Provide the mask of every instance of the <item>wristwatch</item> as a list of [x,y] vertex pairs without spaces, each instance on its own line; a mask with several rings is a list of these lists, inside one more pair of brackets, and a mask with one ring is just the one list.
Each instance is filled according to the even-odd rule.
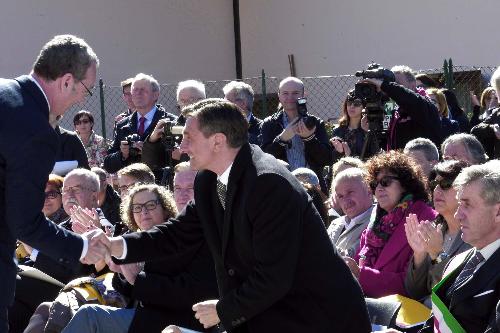
[[444,260],[446,260],[449,256],[445,251],[441,251],[436,258],[431,261],[431,262],[433,265],[438,264]]

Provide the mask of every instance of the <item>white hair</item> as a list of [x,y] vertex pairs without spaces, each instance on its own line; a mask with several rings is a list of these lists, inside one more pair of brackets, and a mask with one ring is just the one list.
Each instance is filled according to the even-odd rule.
[[144,81],[142,80],[149,82],[151,85],[153,93],[154,92],[159,92],[160,90],[160,86],[158,82],[153,76],[142,73],[139,73],[134,77],[132,85],[137,81]]
[[200,81],[191,79],[189,80],[182,81],[178,83],[176,93],[176,97],[177,101],[179,100],[179,96],[181,91],[185,89],[192,89],[196,90],[199,94],[200,99],[204,99],[206,98],[206,94],[205,85]]
[[100,183],[99,178],[97,174],[89,170],[82,168],[76,168],[78,169],[74,169],[67,174],[64,178],[63,187],[66,180],[73,176],[76,176],[84,178],[84,182],[86,187],[87,187],[91,190],[97,192],[99,192],[100,187]]
[[251,111],[253,107],[254,97],[254,91],[251,85],[248,84],[244,82],[238,81],[232,81],[228,83],[223,87],[223,92],[226,97],[230,92],[234,92],[237,96],[241,98],[245,98],[247,102],[247,106],[249,110],[250,111]]

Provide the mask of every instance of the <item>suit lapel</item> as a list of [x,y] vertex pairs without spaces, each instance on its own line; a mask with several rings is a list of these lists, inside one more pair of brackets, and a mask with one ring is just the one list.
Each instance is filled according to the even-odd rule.
[[472,278],[454,291],[450,304],[450,308],[454,306],[462,301],[467,298],[471,297],[480,292],[487,286],[492,279],[499,275],[498,264],[500,260],[500,249],[497,249],[493,255],[484,263],[472,277]]
[[41,90],[37,85],[28,75],[24,75],[14,79],[19,83],[23,90],[23,91],[28,93],[35,101],[39,105],[39,110],[45,114],[48,120],[49,106],[44,94]]
[[157,106],[152,120],[150,125],[148,126],[143,135],[141,138],[142,141],[144,141],[150,134],[153,130],[157,123],[161,117],[160,111]]

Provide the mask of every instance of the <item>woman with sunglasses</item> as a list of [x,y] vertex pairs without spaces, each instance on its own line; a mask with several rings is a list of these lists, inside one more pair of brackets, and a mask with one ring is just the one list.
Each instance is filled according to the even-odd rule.
[[454,215],[458,207],[457,192],[453,187],[453,182],[463,168],[468,166],[468,162],[449,160],[436,165],[430,175],[430,186],[433,191],[433,202],[435,209],[439,214],[435,220],[419,220],[415,215],[410,215],[407,219],[405,227],[406,234],[409,244],[413,251],[413,256],[409,264],[408,270],[405,281],[405,287],[410,297],[421,301],[430,307],[430,296],[432,287],[441,280],[444,268],[450,258],[470,248],[462,239],[459,221],[455,219]]
[[98,135],[93,131],[94,119],[93,115],[88,111],[84,110],[80,110],[74,116],[73,120],[75,131],[82,142],[86,151],[90,167],[102,167],[105,158],[107,154],[108,146],[104,138]]
[[[340,118],[336,127],[334,128],[330,142],[333,147],[333,160],[334,162],[345,156],[354,156],[358,157],[361,155],[367,129],[367,123],[363,125],[362,118],[362,113],[364,106],[362,100],[356,97],[353,90],[350,90],[343,104],[342,116]],[[368,150],[365,158],[373,155],[374,151],[370,149]]]
[[353,259],[345,258],[346,262],[356,278],[357,277],[366,296],[376,298],[394,294],[407,295],[404,284],[408,263],[412,255],[412,250],[407,241],[404,228],[405,218],[410,214],[416,214],[419,220],[434,220],[438,214],[426,203],[429,199],[426,183],[426,179],[421,170],[409,156],[397,151],[391,151],[387,153],[381,153],[369,159],[366,164],[368,179],[377,201],[377,205],[373,212],[367,229],[362,233],[359,250]]

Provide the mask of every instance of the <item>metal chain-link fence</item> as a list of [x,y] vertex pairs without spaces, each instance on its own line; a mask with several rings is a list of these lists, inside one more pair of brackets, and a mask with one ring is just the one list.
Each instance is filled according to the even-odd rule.
[[[343,102],[348,91],[353,88],[358,79],[352,75],[341,75],[335,76],[305,77],[300,79],[304,81],[309,112],[320,117],[325,121],[334,122],[339,118]],[[113,129],[116,116],[126,110],[126,106],[122,98],[122,90],[120,86],[109,86],[104,83],[101,87],[97,86],[93,95],[86,100],[83,104],[75,106],[67,112],[60,125],[68,130],[74,130],[73,117],[76,112],[82,109],[92,112],[95,119],[94,130],[99,134],[105,136],[108,140],[113,138]],[[453,66],[454,90],[462,107],[469,113],[472,111],[470,91],[474,92],[479,98],[483,89],[488,86],[490,78],[496,66]],[[277,90],[280,78],[271,77],[261,76],[242,80],[253,87],[255,93],[254,112],[259,118],[264,118],[275,111],[278,104]],[[159,103],[163,105],[168,112],[178,114],[176,103],[176,83],[161,84]],[[230,81],[205,81],[207,97],[223,97],[222,87]],[[429,70],[419,70],[418,73],[426,73],[444,86],[442,69],[431,69]]]

